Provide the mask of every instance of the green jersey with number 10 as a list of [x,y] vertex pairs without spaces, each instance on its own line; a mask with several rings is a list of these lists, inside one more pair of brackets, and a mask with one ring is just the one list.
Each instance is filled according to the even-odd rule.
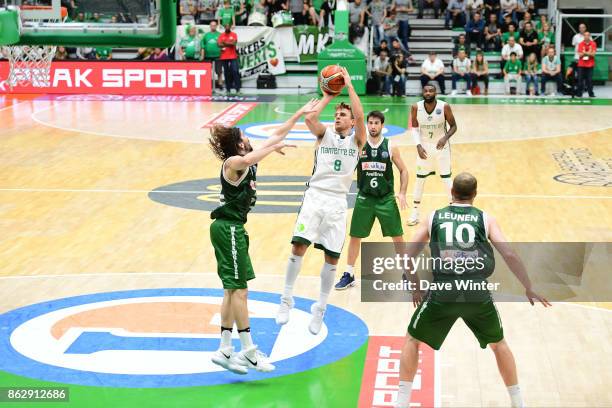
[[383,197],[393,192],[394,184],[391,149],[389,143],[389,139],[382,137],[377,146],[372,145],[369,138],[361,152],[357,169],[357,182],[360,195],[376,197]]

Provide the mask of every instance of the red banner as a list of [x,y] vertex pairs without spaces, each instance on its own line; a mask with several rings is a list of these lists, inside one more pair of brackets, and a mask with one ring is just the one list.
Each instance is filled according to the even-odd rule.
[[[61,61],[53,62],[51,70],[50,87],[15,87],[11,92],[5,81],[9,73],[9,63],[5,61],[0,61],[0,93],[90,94],[149,95],[197,95],[208,96],[212,94],[211,63],[155,62],[81,61]],[[27,71],[22,73],[27,76]]]
[[[399,383],[399,368],[401,351],[405,338],[392,336],[371,336],[369,339],[365,365],[363,375],[358,408],[375,408],[394,407],[397,396]],[[417,372],[414,379],[410,407],[433,407],[435,402],[435,357],[434,350],[422,343],[419,353],[419,362]]]

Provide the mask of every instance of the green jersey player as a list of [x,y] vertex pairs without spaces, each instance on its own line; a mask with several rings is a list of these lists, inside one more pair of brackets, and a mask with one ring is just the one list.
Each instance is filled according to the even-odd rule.
[[[400,213],[396,199],[398,200],[402,210],[406,209],[406,192],[408,184],[408,171],[401,157],[399,147],[390,145],[390,140],[382,136],[385,118],[383,113],[379,111],[371,111],[367,117],[367,125],[368,135],[366,143],[361,151],[357,168],[357,176],[358,192],[351,220],[349,247],[348,251],[347,270],[335,286],[335,290],[343,290],[355,285],[354,266],[359,254],[361,239],[369,237],[375,218],[379,221],[383,235],[391,238],[398,248],[398,253],[403,245],[403,231]],[[393,164],[397,167],[400,173],[400,187],[398,196],[394,192],[394,181]]]
[[[447,270],[439,266],[433,268],[434,282],[441,283],[464,281],[486,282],[486,278],[493,272],[494,264],[492,245],[497,249],[512,272],[525,288],[527,298],[532,305],[536,299],[546,307],[550,305],[547,300],[534,292],[524,264],[508,243],[495,219],[472,205],[477,191],[477,181],[470,173],[460,173],[453,181],[451,192],[453,197],[451,205],[433,212],[429,217],[429,222],[418,229],[407,247],[406,254],[415,258],[429,241],[435,265],[443,265],[435,260],[445,259],[474,258],[480,266],[468,271],[458,268]],[[505,341],[500,317],[489,292],[484,290],[476,291],[477,298],[457,297],[461,291],[456,284],[447,292],[431,291],[422,300],[416,274],[409,273],[410,280],[418,285],[413,294],[414,303],[418,305],[411,319],[400,359],[400,381],[396,408],[409,408],[413,380],[417,370],[420,343],[424,342],[438,351],[456,320],[461,317],[474,334],[482,348],[490,347],[495,355],[499,370],[510,396],[512,407],[523,407],[513,354]]]

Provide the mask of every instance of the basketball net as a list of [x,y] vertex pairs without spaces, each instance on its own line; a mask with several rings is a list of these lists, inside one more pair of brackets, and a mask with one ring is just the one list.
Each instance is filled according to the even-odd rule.
[[[3,52],[8,60],[10,69],[6,82],[11,90],[17,86],[50,87],[51,64],[57,48],[56,46],[39,45],[12,45],[3,47]],[[48,9],[48,7],[34,6],[22,6],[21,9],[25,10]],[[60,19],[44,20],[50,22],[60,22]],[[21,29],[21,15],[20,17],[20,31]],[[32,21],[43,21],[41,20],[29,20]]]

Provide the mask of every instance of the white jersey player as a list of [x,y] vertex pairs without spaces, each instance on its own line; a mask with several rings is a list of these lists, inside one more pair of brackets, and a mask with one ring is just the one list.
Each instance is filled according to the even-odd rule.
[[[416,225],[419,221],[419,206],[421,202],[426,177],[433,175],[437,172],[443,182],[448,195],[448,201],[452,202],[451,189],[452,185],[451,174],[451,151],[449,139],[457,130],[457,126],[449,104],[436,99],[436,87],[428,84],[423,87],[423,100],[411,106],[411,119],[412,135],[417,148],[418,156],[416,162],[416,179],[414,193],[413,209],[407,225]],[[446,127],[447,121],[450,127]]]
[[314,335],[320,332],[329,295],[334,285],[336,267],[344,242],[346,229],[347,202],[346,197],[353,179],[353,174],[359,159],[359,154],[366,141],[366,131],[363,108],[351,82],[348,72],[342,67],[342,73],[350,98],[350,105],[343,103],[336,105],[334,126],[327,127],[318,120],[321,112],[335,97],[326,93],[313,112],[305,116],[305,122],[311,133],[317,138],[313,173],[305,192],[292,237],[292,253],[288,261],[285,280],[285,286],[277,316],[276,322],[282,325],[288,322],[290,310],[294,304],[292,296],[294,284],[300,271],[303,258],[310,244],[324,251],[324,264],[320,273],[321,284],[319,301],[311,306],[312,319],[308,330]]

